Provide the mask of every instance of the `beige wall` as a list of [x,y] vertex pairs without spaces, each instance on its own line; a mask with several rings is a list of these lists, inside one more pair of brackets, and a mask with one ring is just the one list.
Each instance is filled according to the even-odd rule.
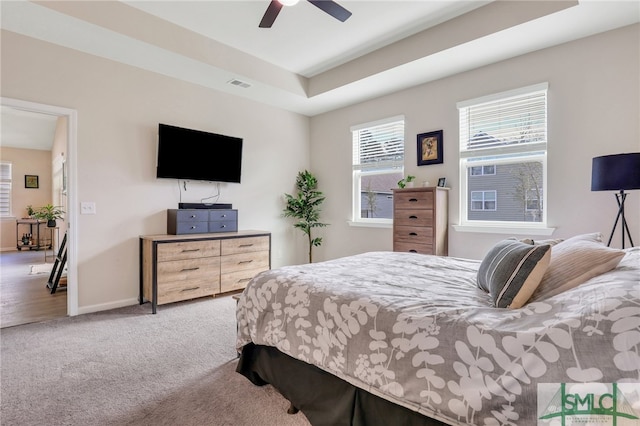
[[293,191],[297,172],[309,167],[309,118],[191,84],[12,33],[2,31],[1,96],[76,109],[78,114],[77,143],[77,202],[91,201],[96,203],[97,215],[81,215],[77,217],[79,306],[81,312],[135,303],[138,293],[138,235],[166,233],[166,208],[177,208],[179,201],[196,202],[217,192],[216,186],[208,183],[189,183],[181,195],[177,181],[155,179],[156,132],[159,122],[242,137],[244,141],[242,184],[221,184],[219,202],[232,203],[239,211],[239,228],[272,231],[272,266],[303,262],[305,258],[304,242],[296,236],[290,223],[280,216],[283,206],[282,193]]
[[[422,181],[447,176],[451,189],[451,223],[458,221],[457,101],[544,81],[549,81],[549,221],[559,237],[590,231],[609,232],[616,210],[612,193],[592,193],[589,189],[591,157],[599,155],[639,150],[639,29],[637,25],[513,59],[309,119],[303,116],[8,32],[2,31],[2,96],[70,108],[78,111],[77,162],[77,201],[94,201],[98,214],[77,217],[79,298],[80,312],[135,303],[138,287],[138,235],[166,233],[166,208],[176,208],[179,201],[195,202],[216,192],[215,184],[191,183],[181,192],[176,181],[155,179],[155,151],[157,122],[167,123],[242,137],[245,142],[242,184],[222,184],[219,202],[231,202],[239,211],[240,229],[263,229],[273,232],[272,266],[305,262],[305,239],[281,215],[284,193],[293,191],[296,172],[308,168],[316,174],[327,197],[322,218],[332,226],[322,230],[324,244],[315,251],[319,260],[366,251],[391,249],[391,229],[349,228],[351,201],[351,125],[400,114],[406,117],[407,153],[406,170]],[[440,128],[445,132],[445,164],[417,168],[415,156],[415,134]],[[479,258],[501,235],[450,232],[450,255]],[[639,191],[629,195],[629,211],[640,211]],[[638,216],[629,217],[631,230],[640,242]]]
[[[321,188],[328,196],[323,219],[332,225],[322,230],[324,243],[317,253],[317,259],[327,259],[372,250],[392,250],[392,229],[357,228],[348,226],[347,221],[351,215],[351,126],[401,114],[405,114],[406,136],[405,173],[416,175],[418,183],[426,180],[435,183],[439,177],[446,177],[450,188],[450,224],[457,224],[459,215],[458,138],[458,116],[456,102],[542,82],[548,82],[549,143],[548,148],[548,223],[557,229],[553,237],[567,237],[578,233],[600,231],[608,237],[617,212],[613,192],[590,192],[591,158],[601,155],[640,151],[640,24],[628,27],[529,54],[312,118],[311,124],[311,150],[313,170],[317,172]],[[512,235],[464,233],[449,230],[449,255],[480,259],[495,242]],[[416,134],[440,129],[444,130],[444,164],[416,167]],[[626,199],[629,225],[635,243],[640,245],[640,191],[632,191]],[[620,246],[619,227],[613,244]]]
[[[17,239],[16,218],[22,218],[27,216],[27,206],[31,204],[33,208],[40,207],[51,202],[51,190],[52,186],[51,173],[51,151],[24,149],[1,147],[0,152],[0,160],[12,162],[12,218],[3,218],[0,222],[0,247],[2,251],[16,250]],[[39,188],[25,188],[24,181],[25,175],[38,175]],[[20,229],[21,234],[29,231],[27,227]]]

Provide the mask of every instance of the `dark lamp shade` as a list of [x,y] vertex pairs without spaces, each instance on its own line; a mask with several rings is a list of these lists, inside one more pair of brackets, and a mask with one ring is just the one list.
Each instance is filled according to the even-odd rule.
[[624,154],[608,155],[593,158],[592,167],[592,174],[591,191],[612,191],[640,189],[640,153],[626,153]]

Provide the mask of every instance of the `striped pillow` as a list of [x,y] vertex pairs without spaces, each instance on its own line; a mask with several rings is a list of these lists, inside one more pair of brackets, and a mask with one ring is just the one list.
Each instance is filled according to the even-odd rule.
[[504,308],[518,308],[525,305],[541,281],[550,261],[551,245],[531,245],[512,239],[500,241],[491,249],[481,263],[478,273],[477,281],[478,287],[488,292],[495,307]]
[[582,284],[588,280],[615,268],[624,256],[625,252],[619,249],[609,248],[602,243],[589,240],[572,238],[554,246],[551,262],[543,277],[542,282],[531,297],[531,301],[539,301],[561,293]]

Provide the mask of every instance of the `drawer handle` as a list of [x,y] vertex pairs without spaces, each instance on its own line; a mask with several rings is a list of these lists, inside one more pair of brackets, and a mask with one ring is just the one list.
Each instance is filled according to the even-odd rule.
[[414,232],[410,232],[409,235],[412,236],[417,236],[418,234]]
[[192,218],[196,218],[197,216],[194,214],[193,213],[190,217]]
[[412,249],[408,251],[412,253],[417,253],[417,251],[413,249]]
[[222,214],[221,217],[224,218],[227,216],[226,214]]
[[222,224],[224,225],[221,225],[221,228],[226,228],[226,225]]
[[181,272],[192,271],[198,270],[200,268],[198,267],[195,267],[191,268],[185,268],[181,270]]
[[182,251],[183,253],[190,252],[196,252],[200,250],[201,249],[183,249]]
[[199,287],[186,288],[179,290],[182,292],[193,291],[198,289],[201,287],[197,286]]
[[191,226],[190,230],[191,229],[196,229],[196,226]]
[[252,244],[242,244],[238,246],[241,248],[247,247],[251,247],[254,245]]
[[242,261],[238,262],[239,264],[250,263],[254,261],[252,260],[245,260],[247,261]]
[[240,279],[236,282],[240,283],[243,282],[247,282],[251,280],[251,278],[246,278],[242,279]]
[[417,219],[417,216],[413,215],[409,216],[409,219]]
[[412,198],[407,201],[412,202],[416,202],[419,200],[415,198]]

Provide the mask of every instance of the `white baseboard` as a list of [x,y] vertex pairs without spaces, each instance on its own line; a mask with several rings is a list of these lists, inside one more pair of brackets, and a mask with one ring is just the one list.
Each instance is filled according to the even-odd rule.
[[0,248],[0,252],[18,251],[15,245],[10,247],[4,247]]
[[137,298],[130,299],[126,299],[107,303],[94,305],[84,306],[78,308],[78,314],[84,314],[97,312],[109,310],[124,307],[138,304],[139,302]]

